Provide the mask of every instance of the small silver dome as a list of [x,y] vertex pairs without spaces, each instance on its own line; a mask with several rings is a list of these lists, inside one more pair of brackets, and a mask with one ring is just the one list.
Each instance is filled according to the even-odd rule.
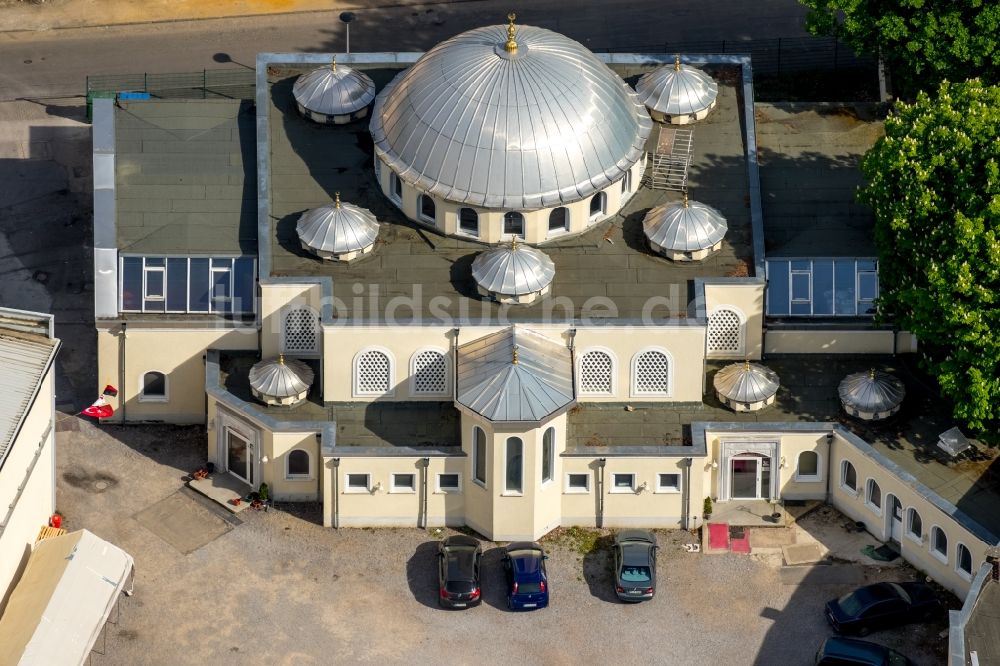
[[373,213],[367,210],[348,203],[342,203],[337,192],[335,203],[306,211],[297,222],[296,230],[304,248],[322,258],[348,261],[371,251],[377,238],[379,225]]
[[755,411],[774,402],[779,386],[778,375],[764,366],[747,362],[728,365],[718,371],[714,377],[713,384],[720,401],[735,411]]
[[515,240],[508,245],[504,244],[481,253],[474,259],[472,266],[472,275],[477,284],[480,294],[503,303],[530,303],[549,291],[555,272],[554,263],[546,254],[535,248],[521,244]]
[[716,104],[718,92],[718,85],[712,78],[700,70],[680,64],[679,55],[673,65],[666,65],[642,76],[636,84],[636,90],[640,100],[649,110],[655,120],[681,124],[704,118]]
[[314,378],[313,371],[303,362],[292,359],[286,360],[282,355],[275,359],[262,360],[254,365],[249,372],[249,383],[254,397],[269,405],[293,406],[305,400]]
[[679,260],[700,260],[719,248],[728,228],[727,222],[720,212],[711,206],[694,201],[689,201],[685,192],[684,201],[670,203],[651,209],[643,219],[643,229],[646,236],[654,250],[672,259]]
[[849,375],[842,380],[838,388],[841,403],[848,414],[866,420],[876,420],[888,417],[898,411],[905,396],[905,388],[901,380],[891,374],[873,369],[869,371],[860,372]]
[[293,85],[293,95],[302,114],[317,122],[324,123],[343,123],[365,117],[367,113],[367,108],[374,99],[376,90],[373,80],[362,72],[346,66],[338,66],[335,59],[330,67],[321,67],[299,77]]

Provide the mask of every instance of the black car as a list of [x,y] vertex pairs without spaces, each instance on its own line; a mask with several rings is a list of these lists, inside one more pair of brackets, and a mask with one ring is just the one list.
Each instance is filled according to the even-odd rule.
[[884,582],[860,588],[826,604],[826,616],[834,630],[840,633],[864,636],[871,631],[930,619],[939,613],[941,607],[932,588],[922,583],[907,582],[899,583]]
[[548,605],[549,593],[545,562],[548,558],[540,544],[531,542],[512,542],[503,549],[503,564],[507,585],[507,604],[509,609],[518,610],[544,608]]
[[815,662],[816,666],[909,666],[913,663],[905,656],[887,647],[872,643],[855,639],[839,637],[832,637],[827,639],[817,653]]
[[464,608],[481,603],[480,573],[481,569],[482,547],[479,541],[472,537],[460,534],[447,537],[439,543],[438,552],[439,591],[438,602],[442,607],[453,608]]
[[657,546],[655,537],[651,532],[643,530],[623,530],[615,536],[613,547],[613,562],[615,578],[615,591],[619,599],[626,602],[636,602],[653,598],[655,590],[655,571]]

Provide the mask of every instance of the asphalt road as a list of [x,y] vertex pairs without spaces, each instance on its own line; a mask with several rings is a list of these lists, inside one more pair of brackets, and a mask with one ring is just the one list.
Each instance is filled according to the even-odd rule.
[[[247,18],[44,31],[0,33],[0,101],[27,98],[63,97],[82,94],[87,74],[186,72],[233,65],[215,58],[226,53],[234,62],[252,66],[257,52],[337,51],[344,49],[344,29],[336,11]],[[352,51],[395,51],[422,50],[447,37],[472,27],[503,22],[511,7],[519,13],[518,21],[555,29],[593,48],[638,48],[678,41],[688,42],[806,36],[803,25],[805,10],[796,0],[761,0],[752,3],[739,0],[609,0],[568,3],[563,0],[538,0],[525,7],[508,1],[475,0],[359,10],[350,35]]]

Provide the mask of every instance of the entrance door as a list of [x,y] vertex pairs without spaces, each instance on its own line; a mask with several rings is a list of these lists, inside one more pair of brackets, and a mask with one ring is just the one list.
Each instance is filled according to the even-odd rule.
[[230,428],[226,428],[227,468],[230,473],[252,486],[253,467],[252,446],[249,440]]
[[731,487],[730,498],[735,499],[758,499],[760,486],[760,458],[731,458]]
[[902,533],[902,516],[903,514],[901,502],[894,495],[890,495],[890,515],[890,529],[889,540],[899,544]]

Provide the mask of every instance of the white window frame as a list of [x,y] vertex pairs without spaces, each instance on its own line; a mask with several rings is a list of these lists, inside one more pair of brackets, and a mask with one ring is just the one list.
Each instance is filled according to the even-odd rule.
[[[390,169],[389,194],[390,199],[398,205],[402,205],[403,189],[403,182],[396,173],[396,172]],[[399,191],[397,194],[397,186]]]
[[[588,214],[591,221],[599,219],[607,214],[608,202],[607,192],[601,191],[596,193],[588,199]],[[592,203],[595,198],[598,198],[601,203],[600,208],[598,212],[591,212]]]
[[[564,478],[564,494],[589,494],[591,487],[591,474],[584,472],[566,472]],[[586,484],[585,488],[577,488],[570,485],[570,476],[583,476],[586,480]]]
[[[630,397],[654,397],[669,398],[673,396],[674,382],[674,360],[671,353],[667,349],[657,346],[649,346],[639,350],[632,356],[630,372]],[[662,353],[666,356],[667,362],[667,393],[639,391],[637,387],[637,365],[640,358],[645,354],[650,352],[657,352]]]
[[[554,480],[555,476],[556,456],[555,452],[556,430],[554,426],[550,426],[543,431],[542,438],[540,468],[541,485],[543,488],[549,486]],[[547,478],[544,477],[545,466],[544,462],[546,449],[551,451],[550,460],[550,476]],[[546,437],[550,432],[552,433],[551,440],[546,443]]]
[[[372,486],[370,473],[350,472],[344,472],[344,481],[343,494],[370,494]],[[364,488],[351,486],[349,482],[351,476],[363,476],[366,480],[366,484]]]
[[[489,464],[490,462],[488,453],[489,447],[489,443],[485,429],[480,426],[473,426],[471,442],[472,456],[472,462],[471,477],[474,483],[483,488],[488,488],[489,472]],[[484,478],[481,480],[476,478],[476,472],[477,462],[480,457],[476,450],[476,435],[477,431],[483,433],[483,447],[482,458],[484,462]]]
[[[149,369],[139,373],[137,396],[139,402],[144,403],[165,403],[169,402],[170,385],[169,378],[169,373],[156,369]],[[150,373],[156,373],[163,376],[164,386],[164,394],[161,396],[156,395],[148,396],[144,393],[145,385],[145,376]]]
[[[320,356],[320,347],[322,335],[322,329],[319,323],[319,312],[310,305],[298,303],[289,306],[280,310],[279,350],[284,354],[298,358],[315,358]],[[301,349],[290,350],[287,345],[287,318],[293,311],[306,310],[315,324],[314,344],[311,350]]]
[[[456,212],[456,218],[457,222],[456,229],[458,234],[470,238],[479,238],[481,234],[482,220],[482,213],[471,206],[460,206]],[[473,233],[462,228],[461,210],[468,209],[476,214],[476,232]]]
[[[306,480],[314,478],[313,455],[307,450],[302,448],[294,448],[286,453],[284,457],[284,478],[287,480]],[[289,470],[291,455],[296,452],[301,452],[305,454],[307,458],[307,468],[308,470],[306,474],[292,474]]]
[[[435,492],[438,494],[460,494],[462,491],[462,475],[458,472],[442,472],[435,475]],[[455,486],[441,486],[441,476],[455,476],[457,481]]]
[[[602,346],[592,346],[584,349],[577,357],[577,390],[580,395],[593,396],[612,397],[618,395],[618,369],[619,367],[617,355],[610,349]],[[584,357],[593,352],[598,352],[603,353],[609,357],[611,364],[611,392],[585,392],[581,390],[581,385],[583,362]]]
[[[656,493],[675,494],[681,492],[681,485],[682,481],[680,472],[657,472],[656,477]],[[671,475],[677,478],[676,486],[666,486],[662,485],[662,477],[665,475]]]
[[[526,445],[523,437],[512,435],[504,439],[503,459],[502,496],[523,496],[524,490]],[[511,490],[507,488],[508,481],[507,470],[510,458],[509,449],[511,439],[517,439],[521,444],[521,463],[520,490]]]
[[[432,346],[424,346],[414,351],[410,358],[409,367],[409,379],[408,383],[410,396],[414,398],[435,397],[446,397],[451,395],[450,388],[452,384],[451,366],[448,351],[442,347]],[[418,356],[426,352],[435,352],[442,355],[444,362],[444,389],[440,392],[432,392],[426,391],[418,392],[416,388],[416,364]]]
[[840,466],[840,474],[839,485],[842,491],[855,497],[857,497],[862,488],[858,487],[852,488],[846,484],[846,475],[847,466],[850,466],[855,471],[855,484],[857,485],[859,477],[856,466],[849,459],[842,459]]
[[[915,507],[908,507],[905,514],[904,534],[913,541],[919,544],[923,542],[924,538],[924,525],[922,517]],[[915,534],[911,529],[912,523],[912,515],[914,514],[919,517],[921,522],[921,534],[919,535]]]
[[[399,472],[390,474],[390,483],[389,494],[416,494],[417,476],[415,472]],[[401,476],[409,476],[412,480],[412,484],[408,486],[403,485],[403,486],[397,484],[396,479]]]
[[[634,494],[637,486],[637,475],[633,472],[613,472],[611,475],[611,481],[609,493],[618,494]],[[618,486],[615,478],[620,476],[631,476],[631,483],[627,488]]]
[[620,182],[621,184],[621,188],[622,200],[625,200],[633,194],[632,179],[632,173],[631,168],[626,170],[624,175]]
[[[563,235],[569,232],[571,223],[571,210],[566,206],[558,206],[549,211],[549,215],[546,219],[546,236],[550,238]],[[560,208],[565,210],[564,222],[562,227],[556,228],[554,229],[549,226],[552,212]]]
[[[164,264],[163,266],[146,266],[147,257],[143,257],[143,286],[142,291],[143,309],[145,309],[145,301],[164,302],[164,310],[166,301],[167,283],[166,258],[161,258]],[[159,273],[162,287],[162,294],[159,296],[150,296],[148,292],[148,278],[151,273]]]
[[[971,550],[963,542],[958,542],[955,549],[956,559],[955,569],[957,574],[966,581],[971,581],[975,567],[975,562],[974,562]],[[968,551],[970,568],[968,571],[964,570],[961,566],[961,554],[963,547],[967,553]]]
[[[866,479],[864,487],[864,502],[866,507],[878,516],[883,516],[883,509],[886,499],[886,495],[881,488],[881,486],[875,478],[870,477]],[[880,505],[876,505],[871,502],[871,493],[872,483],[879,488],[879,497]]]
[[[794,478],[796,482],[819,482],[823,480],[823,458],[818,451],[810,449],[799,452],[796,458],[795,474]],[[806,475],[800,474],[800,465],[802,454],[811,453],[815,455],[817,460],[816,471],[816,475]]]
[[[420,220],[431,225],[436,226],[437,207],[438,209],[437,201],[427,193],[422,193],[418,195],[417,204],[417,213]],[[434,217],[427,216],[423,211],[423,200],[425,197],[430,200],[434,207],[435,215]]]
[[[501,230],[503,238],[514,239],[512,238],[525,239],[527,223],[524,214],[517,211],[506,211],[501,219]],[[520,219],[520,232],[509,232],[506,230],[507,222],[506,224],[507,215],[511,215],[518,216],[513,219]]]
[[721,311],[727,311],[731,312],[737,316],[739,322],[738,329],[737,351],[718,350],[708,351],[708,337],[706,328],[706,356],[710,358],[729,357],[735,357],[744,358],[746,354],[746,327],[747,319],[742,310],[732,305],[726,304],[715,307],[708,315],[709,321],[712,316]]
[[[932,525],[930,530],[928,533],[928,547],[931,555],[944,564],[948,564],[948,549],[949,541],[948,534],[939,525]],[[943,554],[935,548],[935,535],[936,531],[940,531],[944,535],[945,541],[945,551]]]
[[[352,361],[352,395],[355,397],[393,397],[395,394],[396,378],[396,367],[394,355],[386,348],[379,346],[368,346],[358,351],[355,355]],[[359,375],[358,368],[360,360],[365,354],[371,352],[379,352],[385,355],[388,360],[388,389],[386,392],[371,391],[361,391],[359,387]]]

